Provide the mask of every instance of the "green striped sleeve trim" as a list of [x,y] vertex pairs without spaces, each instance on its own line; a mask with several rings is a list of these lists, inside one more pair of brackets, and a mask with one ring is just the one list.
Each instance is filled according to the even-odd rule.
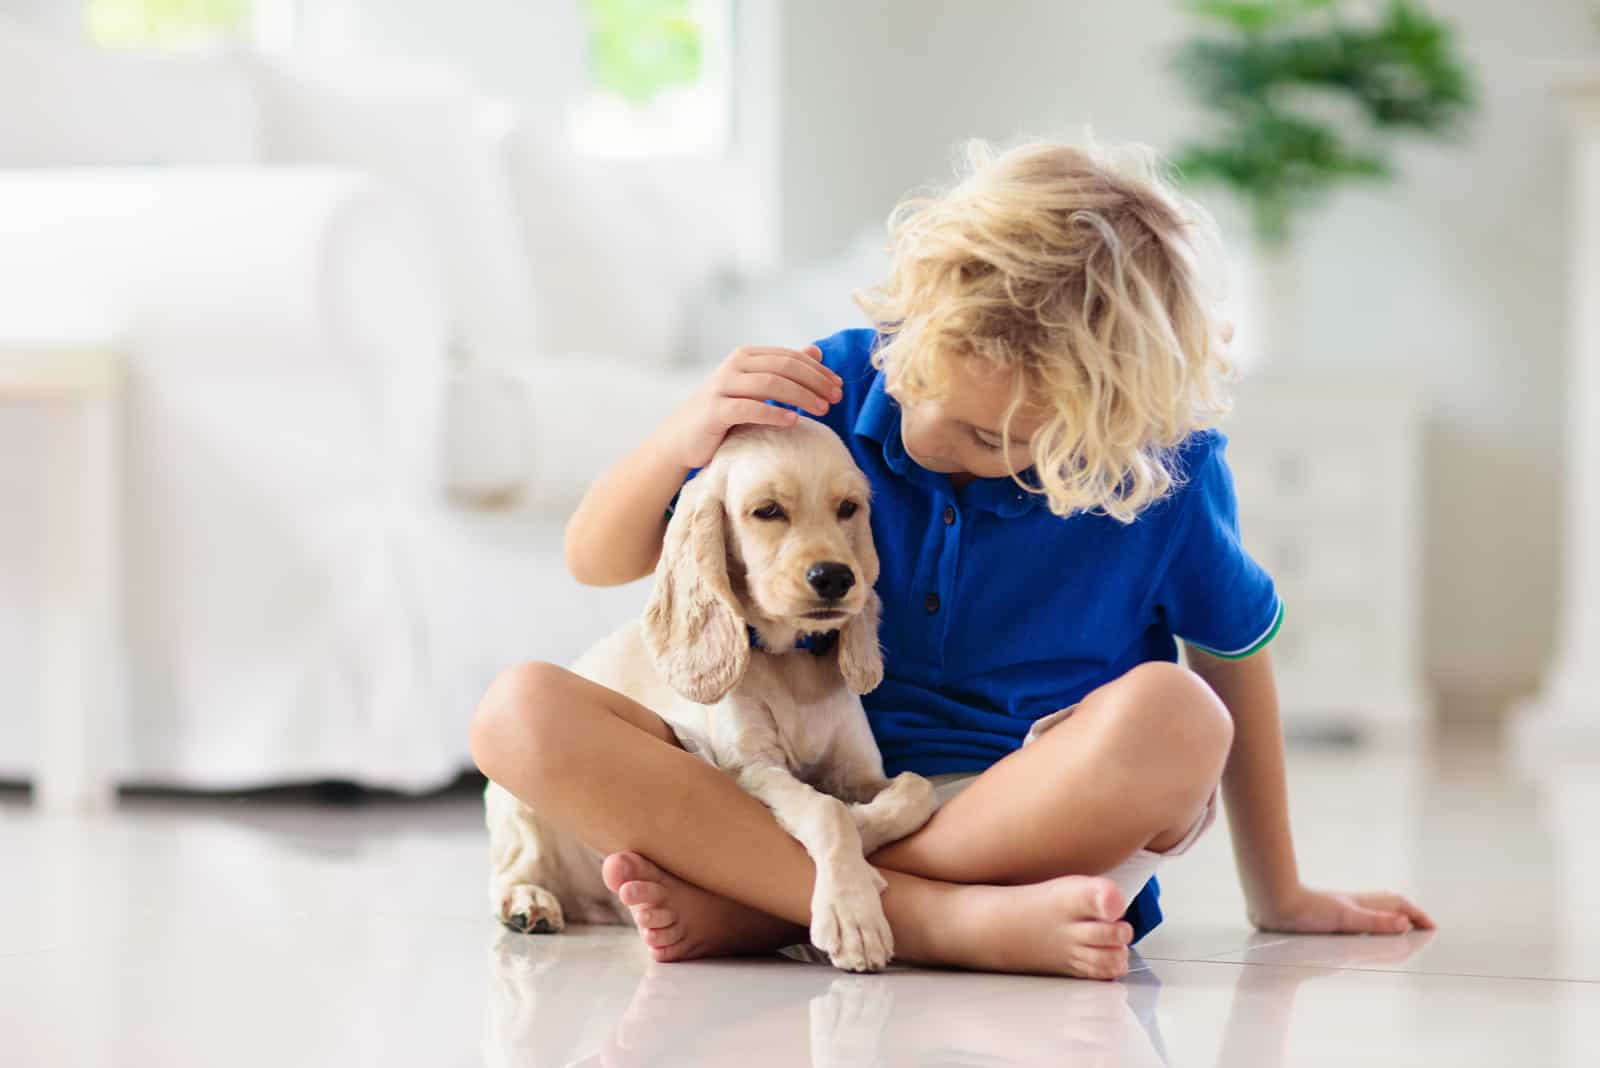
[[1275,637],[1281,627],[1285,612],[1284,602],[1279,598],[1274,618],[1269,627],[1256,639],[1241,649],[1233,651],[1223,651],[1214,649],[1197,642],[1185,640],[1196,648],[1212,656],[1224,659],[1237,660],[1246,658],[1259,651]]

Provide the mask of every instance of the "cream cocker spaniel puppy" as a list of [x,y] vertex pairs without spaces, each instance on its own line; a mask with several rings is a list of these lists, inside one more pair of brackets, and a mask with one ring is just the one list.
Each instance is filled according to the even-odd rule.
[[[608,636],[579,659],[573,670],[654,710],[670,723],[684,748],[724,770],[771,809],[780,824],[804,845],[816,866],[809,938],[839,967],[851,971],[881,970],[893,956],[892,935],[879,898],[885,883],[864,857],[921,827],[937,807],[929,781],[909,772],[888,780],[858,696],[878,686],[883,670],[878,638],[877,560],[869,523],[869,484],[833,431],[803,418],[790,428],[740,427],[731,432],[709,465],[684,486],[668,528],[644,618]],[[492,852],[491,904],[501,922],[518,931],[559,932],[567,922],[629,923],[628,911],[602,885],[600,855],[491,782],[485,797]]]

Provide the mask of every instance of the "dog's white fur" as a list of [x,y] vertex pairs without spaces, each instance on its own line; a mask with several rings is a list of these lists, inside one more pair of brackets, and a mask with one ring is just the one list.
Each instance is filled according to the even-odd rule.
[[[929,781],[908,772],[887,781],[858,696],[878,686],[883,672],[878,640],[877,558],[869,524],[869,486],[841,441],[823,425],[803,419],[788,429],[741,427],[729,435],[710,465],[685,486],[667,531],[646,614],[589,649],[572,670],[657,712],[670,723],[683,746],[734,776],[741,786],[769,806],[782,826],[805,846],[816,865],[809,938],[839,967],[856,972],[882,969],[893,956],[892,936],[879,899],[885,883],[864,856],[922,827],[936,806]],[[629,923],[628,911],[602,885],[599,853],[547,822],[503,789],[490,783],[485,796],[492,855],[491,904],[499,920],[516,930],[555,932],[571,922]],[[807,571],[822,562],[846,563],[856,578],[845,597],[827,602],[808,584]],[[836,647],[821,656],[793,648],[799,636],[838,629]],[[762,646],[752,649],[746,625],[758,631]]]

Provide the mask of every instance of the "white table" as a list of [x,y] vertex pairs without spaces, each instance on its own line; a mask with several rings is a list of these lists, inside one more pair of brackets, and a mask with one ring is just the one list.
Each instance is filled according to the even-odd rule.
[[118,456],[121,362],[114,348],[0,348],[0,415],[14,404],[44,405],[56,411],[39,457],[47,474],[39,534],[44,539],[38,717],[39,742],[33,796],[38,807],[51,811],[85,811],[110,807],[115,797],[111,760],[122,725],[114,719],[121,664],[120,531]]

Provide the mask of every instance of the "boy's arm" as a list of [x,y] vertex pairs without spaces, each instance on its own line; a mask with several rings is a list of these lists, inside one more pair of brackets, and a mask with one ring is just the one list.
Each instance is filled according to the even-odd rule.
[[652,571],[660,555],[666,523],[665,511],[690,471],[653,434],[629,454],[618,461],[591,485],[565,527],[564,550],[567,569],[581,583],[599,586],[616,585],[640,579]]
[[1425,913],[1400,895],[1381,892],[1346,894],[1312,890],[1301,885],[1290,830],[1282,728],[1269,651],[1264,650],[1238,660],[1215,657],[1191,645],[1186,645],[1187,664],[1209,684],[1230,711],[1235,725],[1234,743],[1223,774],[1222,785],[1237,865],[1251,921],[1265,931],[1395,933],[1417,926],[1431,929],[1435,924]]

